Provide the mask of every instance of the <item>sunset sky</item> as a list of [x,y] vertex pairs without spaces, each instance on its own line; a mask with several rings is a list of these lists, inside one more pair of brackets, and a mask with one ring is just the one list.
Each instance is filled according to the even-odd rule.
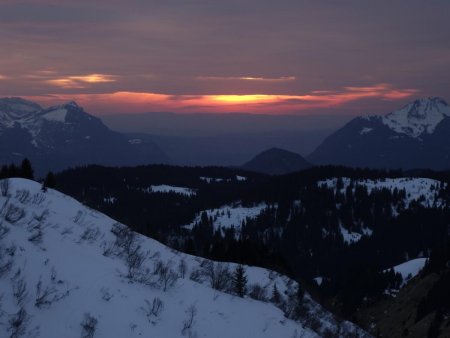
[[240,112],[274,114],[319,114],[332,113],[353,114],[389,111],[417,97],[439,96],[450,101],[450,1],[386,0],[369,1],[353,0],[332,1],[272,0],[205,1],[199,0],[98,0],[88,1],[56,0],[0,0],[0,96],[25,96],[46,106],[74,99],[90,112],[97,115],[132,112]]

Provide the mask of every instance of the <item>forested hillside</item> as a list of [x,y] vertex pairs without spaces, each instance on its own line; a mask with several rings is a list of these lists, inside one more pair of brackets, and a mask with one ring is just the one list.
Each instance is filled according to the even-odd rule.
[[340,167],[319,167],[284,176],[270,177],[233,169],[217,168],[187,168],[164,166],[150,166],[114,169],[94,166],[65,171],[56,177],[58,187],[63,191],[131,226],[138,231],[185,252],[223,261],[232,261],[272,268],[306,282],[325,302],[350,318],[355,311],[366,303],[397,291],[408,276],[402,276],[390,268],[416,258],[428,257],[432,248],[446,241],[449,215],[449,173],[359,170]]

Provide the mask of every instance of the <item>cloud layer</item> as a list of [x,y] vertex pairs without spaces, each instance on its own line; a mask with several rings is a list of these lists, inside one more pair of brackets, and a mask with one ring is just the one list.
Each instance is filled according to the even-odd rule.
[[0,96],[31,96],[43,102],[68,98],[83,101],[92,112],[106,112],[133,111],[171,110],[176,111],[235,111],[277,113],[302,113],[314,110],[318,113],[331,108],[350,111],[395,107],[416,96],[439,96],[450,99],[450,23],[450,2],[442,0],[424,2],[419,0],[362,2],[358,0],[329,1],[267,0],[233,0],[223,1],[191,0],[179,1],[99,0],[95,1],[47,0],[0,0],[0,43],[2,50],[0,61]]

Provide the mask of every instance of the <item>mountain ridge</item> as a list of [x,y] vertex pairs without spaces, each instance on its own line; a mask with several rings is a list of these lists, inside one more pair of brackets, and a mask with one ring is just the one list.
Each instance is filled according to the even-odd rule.
[[364,167],[398,169],[416,169],[421,168],[441,170],[450,168],[450,148],[449,144],[450,126],[450,106],[442,99],[433,97],[413,101],[400,109],[384,115],[361,117],[356,117],[323,141],[306,159],[315,164],[325,164],[344,165],[356,167]]
[[166,163],[170,161],[160,148],[153,143],[149,141],[137,145],[130,142],[126,136],[111,130],[98,118],[88,113],[74,101],[45,108],[33,102],[18,98],[1,98],[0,105],[0,163],[7,164],[11,162],[19,162],[22,158],[27,157],[34,163],[38,174],[41,175],[50,170],[56,171],[78,165],[95,164],[114,165],[119,166],[158,163]]

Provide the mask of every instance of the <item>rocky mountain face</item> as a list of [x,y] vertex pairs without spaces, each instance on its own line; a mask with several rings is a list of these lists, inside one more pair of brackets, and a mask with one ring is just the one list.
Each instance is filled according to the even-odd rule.
[[435,97],[417,100],[408,104],[401,109],[382,116],[357,117],[330,136],[313,152],[306,159],[315,164],[332,164],[359,167],[412,169],[417,168],[427,168],[439,170],[450,169],[450,106],[443,99]]
[[2,98],[0,102],[0,163],[4,164],[21,161],[26,156],[33,162],[38,174],[42,174],[49,170],[57,171],[68,167],[89,164],[98,164],[120,166],[159,163],[164,163],[168,161],[167,157],[156,145],[149,142],[134,142],[123,135],[111,130],[103,124],[101,120],[87,113],[73,101],[65,104],[44,109],[37,104],[20,98]]

